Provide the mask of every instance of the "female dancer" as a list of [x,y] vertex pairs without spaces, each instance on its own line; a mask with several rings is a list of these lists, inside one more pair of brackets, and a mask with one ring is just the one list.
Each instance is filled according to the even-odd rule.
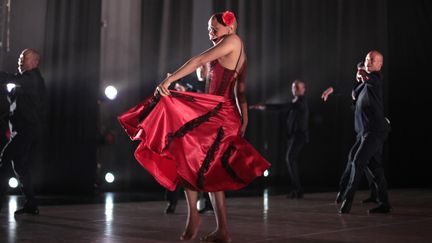
[[[241,39],[236,33],[237,22],[233,12],[215,13],[208,22],[209,37],[215,46],[192,58],[158,85],[154,95],[119,117],[119,120],[131,138],[142,140],[135,152],[135,157],[155,178],[160,184],[173,191],[179,182],[185,187],[185,193],[188,206],[188,217],[185,230],[180,238],[184,240],[193,240],[197,235],[200,218],[196,207],[198,191],[211,192],[211,200],[214,208],[216,220],[216,230],[201,239],[205,241],[216,242],[230,242],[227,224],[224,190],[240,189],[262,174],[270,165],[243,137],[248,121],[245,93],[246,55]],[[208,94],[191,93],[168,90],[169,84],[193,72],[199,67],[210,63]]]

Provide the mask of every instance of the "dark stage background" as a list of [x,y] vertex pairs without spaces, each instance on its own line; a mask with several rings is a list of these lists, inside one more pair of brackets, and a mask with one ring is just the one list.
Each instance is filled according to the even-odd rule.
[[[39,1],[17,0],[12,2],[9,13],[2,0],[0,70],[15,72],[17,58],[21,49],[31,47],[40,50],[43,56],[42,71],[46,80],[49,96],[49,107],[43,147],[35,165],[36,190],[40,193],[79,193],[92,191],[95,181],[105,190],[147,190],[160,188],[132,157],[136,143],[131,143],[116,122],[116,117],[150,94],[167,73],[173,71],[190,57],[210,46],[207,35],[207,20],[212,12],[230,9],[237,13],[239,24],[239,35],[243,38],[248,56],[249,69],[247,83],[247,95],[250,104],[261,102],[278,103],[291,99],[290,84],[295,79],[303,79],[308,85],[307,95],[311,111],[310,116],[311,141],[306,147],[301,160],[300,170],[303,183],[310,190],[335,190],[340,176],[345,166],[348,151],[354,140],[352,112],[350,108],[349,91],[354,83],[356,64],[361,61],[369,50],[375,49],[384,53],[385,96],[386,112],[392,123],[392,130],[385,148],[385,166],[390,187],[431,187],[428,169],[428,150],[431,144],[427,139],[430,135],[428,114],[429,94],[432,23],[432,2],[425,0],[404,1],[374,0],[344,1],[340,0],[245,0],[241,1],[205,0],[129,0],[125,1],[105,0],[43,0]],[[272,164],[267,184],[282,185],[288,183],[284,158],[285,154],[284,119],[281,113],[251,111],[247,138]],[[320,93],[331,84],[347,96],[333,96],[324,104],[320,99]],[[109,83],[120,90],[116,101],[103,100],[103,90]],[[106,185],[101,178],[105,171],[111,171],[117,176],[113,185]],[[114,144],[104,140],[106,134],[114,134]]]

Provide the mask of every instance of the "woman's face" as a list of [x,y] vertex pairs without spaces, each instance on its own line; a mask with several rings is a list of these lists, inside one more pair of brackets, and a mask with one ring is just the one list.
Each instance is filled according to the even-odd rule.
[[214,43],[212,44],[217,44],[224,36],[230,34],[230,28],[229,26],[225,26],[217,21],[214,17],[210,19],[208,23],[208,27],[209,39]]

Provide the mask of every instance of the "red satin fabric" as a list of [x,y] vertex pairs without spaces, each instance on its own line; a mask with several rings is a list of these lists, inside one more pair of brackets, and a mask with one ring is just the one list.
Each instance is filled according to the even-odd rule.
[[[219,85],[212,84],[215,89],[209,91],[217,94],[219,89],[223,93],[218,95],[171,91],[172,95],[158,98],[152,97],[148,98],[119,117],[119,121],[132,140],[141,140],[135,152],[135,157],[144,168],[148,170],[161,185],[170,190],[174,190],[180,180],[186,181],[191,186],[198,190],[209,192],[240,189],[262,174],[270,165],[246,140],[238,135],[241,124],[241,118],[232,96],[232,92],[226,92],[233,87],[233,71],[224,68],[217,62],[210,73],[215,75],[219,78],[213,78],[211,82],[216,81]],[[227,88],[218,89],[222,85]]]
[[235,77],[235,71],[228,69],[224,67],[216,60],[215,60],[210,63],[210,71],[209,78],[210,80],[208,93],[211,94],[223,96],[229,98],[234,99],[234,95],[233,93],[235,82],[236,81],[232,79]]

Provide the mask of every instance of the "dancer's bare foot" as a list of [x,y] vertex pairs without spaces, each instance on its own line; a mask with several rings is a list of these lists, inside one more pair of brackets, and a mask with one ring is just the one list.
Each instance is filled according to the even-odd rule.
[[231,239],[227,231],[222,231],[217,229],[213,232],[201,238],[200,240],[206,242],[213,242],[226,243],[230,243],[231,241]]
[[198,213],[195,214],[197,215],[191,215],[190,218],[188,218],[186,225],[186,227],[183,233],[180,237],[180,240],[185,241],[187,241],[195,239],[196,235],[197,235],[199,226],[201,222],[201,220]]

